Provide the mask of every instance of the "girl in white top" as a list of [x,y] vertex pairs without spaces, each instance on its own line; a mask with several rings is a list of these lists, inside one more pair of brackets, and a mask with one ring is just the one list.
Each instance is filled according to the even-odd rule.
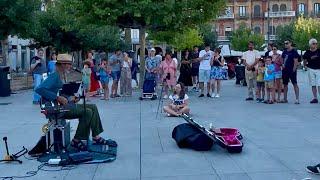
[[190,109],[188,106],[188,100],[189,98],[187,94],[186,95],[184,89],[184,85],[182,83],[178,83],[174,88],[174,94],[169,96],[170,101],[171,99],[171,103],[163,108],[164,110],[168,115],[169,116],[179,116],[183,114],[188,114],[190,113]]

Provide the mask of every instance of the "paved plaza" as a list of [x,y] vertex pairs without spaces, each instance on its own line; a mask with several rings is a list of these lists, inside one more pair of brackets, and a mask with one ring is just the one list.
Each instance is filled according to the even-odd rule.
[[[119,145],[117,160],[111,163],[90,165],[79,165],[75,169],[55,172],[40,171],[37,175],[28,179],[83,180],[135,180],[139,179],[148,180],[226,180],[230,179],[239,180],[300,180],[304,178],[319,179],[319,176],[308,174],[305,170],[305,166],[320,163],[320,121],[319,104],[311,105],[311,89],[308,85],[306,73],[301,71],[298,75],[301,95],[301,105],[293,105],[293,90],[291,85],[289,89],[289,104],[278,104],[270,105],[244,101],[247,94],[245,87],[235,85],[235,80],[224,81],[220,99],[198,98],[196,92],[188,93],[191,97],[190,103],[193,118],[202,124],[208,126],[210,122],[217,127],[234,127],[239,128],[244,137],[244,148],[241,154],[229,154],[226,150],[214,145],[211,151],[199,152],[187,149],[179,149],[171,136],[172,129],[177,125],[186,122],[180,118],[169,118],[161,114],[156,118],[156,114],[159,101],[138,101],[140,92],[136,91],[134,97],[114,99],[107,102],[102,101],[98,98],[92,99],[90,103],[97,104],[102,118],[102,122],[105,129],[103,136],[117,141]],[[7,136],[11,153],[15,152],[24,146],[30,149],[38,140],[42,133],[40,128],[47,121],[40,112],[39,107],[31,104],[32,99],[31,90],[18,92],[9,97],[0,98],[0,137]],[[0,176],[24,175],[28,171],[36,169],[40,163],[34,160],[27,160],[22,156],[23,164],[0,164]],[[5,151],[4,144],[0,142],[0,156],[4,157]],[[77,121],[72,121],[72,135],[75,132]]]

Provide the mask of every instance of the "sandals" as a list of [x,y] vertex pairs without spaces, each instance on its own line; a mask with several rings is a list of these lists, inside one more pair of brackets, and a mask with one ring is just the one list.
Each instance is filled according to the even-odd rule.
[[73,139],[70,144],[71,146],[72,147],[80,151],[87,151],[87,147],[83,142],[79,140],[80,141],[76,141]]
[[107,145],[112,147],[116,147],[118,146],[116,142],[110,139],[106,140],[104,138],[100,137],[98,139],[94,139],[93,137],[92,142],[93,140],[92,144],[95,145]]

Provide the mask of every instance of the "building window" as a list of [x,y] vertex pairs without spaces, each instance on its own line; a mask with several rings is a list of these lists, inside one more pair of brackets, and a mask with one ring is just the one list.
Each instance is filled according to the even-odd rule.
[[279,8],[278,4],[274,4],[272,7],[272,12],[278,12],[279,10]]
[[280,11],[287,11],[287,9],[286,4],[281,4],[280,7]]
[[230,27],[226,27],[225,30],[225,36],[230,37],[232,34],[232,28]]
[[276,33],[276,28],[273,26],[269,26],[269,31],[270,35],[275,35]]
[[254,16],[255,17],[260,17],[260,5],[255,5],[254,8],[254,14],[253,12]]
[[316,15],[320,13],[320,3],[315,3],[314,6],[314,12]]
[[301,14],[305,14],[305,4],[304,3],[300,3],[298,6],[298,13]]
[[260,26],[256,26],[254,29],[254,33],[256,34],[260,34],[261,33],[261,29]]
[[246,15],[246,7],[244,6],[240,6],[239,9],[239,16],[241,17],[245,17]]

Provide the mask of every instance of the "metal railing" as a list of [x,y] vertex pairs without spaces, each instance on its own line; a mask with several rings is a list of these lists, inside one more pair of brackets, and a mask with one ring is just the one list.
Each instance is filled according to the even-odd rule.
[[[275,39],[277,38],[276,35],[269,35],[271,41],[277,40]],[[265,40],[268,40],[268,35],[265,35]]]
[[[270,15],[269,13],[270,18],[285,17],[294,17],[296,16],[296,12],[294,11],[280,11],[276,12],[270,12]],[[265,12],[265,17],[268,17],[268,12]]]
[[312,11],[311,13],[311,17],[318,18],[320,18],[320,11]]
[[218,19],[234,19],[234,13],[230,14],[225,14],[218,16]]
[[221,42],[222,41],[229,41],[229,36],[218,36],[217,41]]

